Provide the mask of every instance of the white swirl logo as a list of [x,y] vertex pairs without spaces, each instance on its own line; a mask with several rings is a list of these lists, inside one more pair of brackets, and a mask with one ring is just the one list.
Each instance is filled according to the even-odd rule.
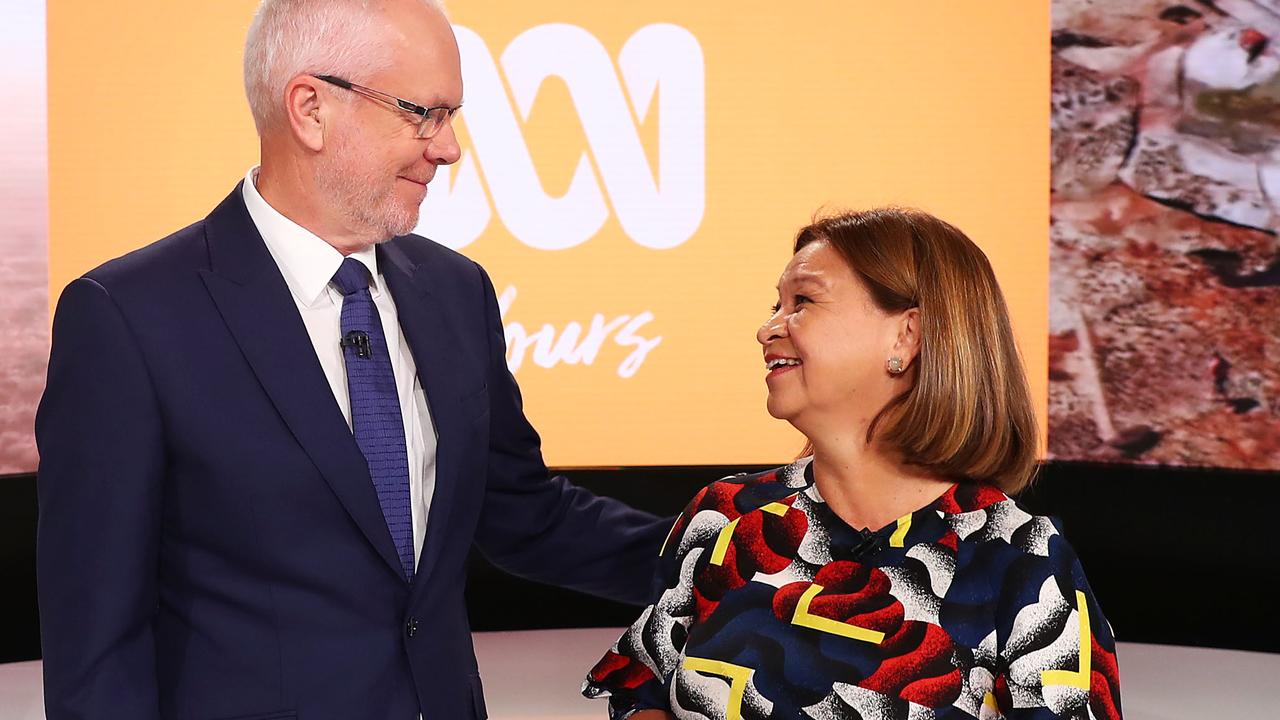
[[[627,40],[617,59],[617,69],[603,45],[585,29],[568,24],[548,24],[532,28],[514,38],[497,63],[480,35],[456,25],[466,88],[465,120],[473,144],[454,167],[440,166],[423,207],[418,232],[456,249],[474,242],[487,229],[493,210],[520,243],[540,250],[561,250],[578,246],[593,237],[605,223],[612,207],[625,234],[635,243],[653,249],[669,249],[685,243],[701,224],[705,202],[705,76],[702,49],[690,31],[668,23],[643,26]],[[567,192],[559,198],[546,194],[519,125],[527,119],[544,80],[559,77],[566,83],[590,148],[580,156]],[[649,167],[636,122],[644,121],[659,95],[657,173]]]

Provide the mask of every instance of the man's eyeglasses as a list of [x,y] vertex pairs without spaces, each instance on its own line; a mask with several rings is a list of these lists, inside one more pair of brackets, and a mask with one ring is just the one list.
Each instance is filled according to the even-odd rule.
[[317,79],[351,91],[396,109],[410,113],[419,117],[415,120],[416,126],[416,138],[427,139],[437,134],[462,106],[442,106],[425,107],[392,95],[360,85],[332,75],[314,75]]

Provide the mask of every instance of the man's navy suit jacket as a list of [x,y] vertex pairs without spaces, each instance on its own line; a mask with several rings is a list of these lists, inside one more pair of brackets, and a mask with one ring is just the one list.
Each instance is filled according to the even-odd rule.
[[644,603],[665,527],[656,519],[547,476],[537,434],[524,417],[519,391],[505,364],[505,342],[492,284],[479,265],[426,239],[409,235],[378,246],[379,263],[419,372],[438,434],[436,486],[419,565],[412,583],[405,581],[366,464],[328,385],[290,292],[253,223],[238,188],[205,219],[147,247],[106,264],[68,285],[57,305],[47,386],[36,421],[40,455],[38,572],[48,718],[203,719],[330,719],[453,720],[486,716],[463,595],[468,554],[473,542],[495,563],[519,575],[625,601]]

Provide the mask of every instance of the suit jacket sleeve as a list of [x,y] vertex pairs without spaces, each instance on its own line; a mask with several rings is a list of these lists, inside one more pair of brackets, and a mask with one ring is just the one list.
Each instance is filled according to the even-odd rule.
[[56,309],[47,385],[37,414],[36,433],[41,458],[38,476],[39,513],[37,566],[47,718],[51,720],[126,717],[141,720],[159,717],[153,627],[157,598],[157,568],[164,452],[159,409],[142,353],[122,314],[104,287],[92,279],[80,278],[66,288]]
[[481,268],[489,345],[488,385],[491,414],[487,487],[476,539],[481,552],[503,569],[524,577],[638,605],[648,601],[658,553],[669,522],[631,508],[615,500],[598,497],[560,477],[549,477],[541,455],[540,438],[523,414],[521,394],[506,364],[506,346],[499,310],[491,281]]
[[588,698],[609,698],[609,720],[625,720],[641,710],[654,709],[671,712],[670,695],[672,682],[682,660],[686,641],[695,621],[694,592],[694,572],[684,572],[686,564],[692,566],[708,549],[730,519],[718,512],[704,516],[719,519],[694,527],[693,522],[709,493],[705,487],[686,507],[670,530],[661,550],[658,575],[654,584],[661,589],[639,616],[589,672],[582,686],[582,694]]

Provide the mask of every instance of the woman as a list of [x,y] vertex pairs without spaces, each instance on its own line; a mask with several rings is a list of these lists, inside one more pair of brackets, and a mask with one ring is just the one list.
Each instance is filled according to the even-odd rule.
[[779,301],[756,337],[763,348],[770,415],[788,421],[810,440],[803,458],[775,471],[723,479],[702,490],[681,513],[661,552],[663,591],[589,674],[582,691],[589,697],[609,696],[611,717],[650,720],[662,718],[1119,718],[1120,703],[1113,637],[1073,552],[1050,519],[1025,514],[1008,496],[1026,487],[1034,474],[1037,430],[1026,381],[1002,296],[985,255],[960,230],[919,211],[884,209],[830,217],[802,229],[778,287]]

